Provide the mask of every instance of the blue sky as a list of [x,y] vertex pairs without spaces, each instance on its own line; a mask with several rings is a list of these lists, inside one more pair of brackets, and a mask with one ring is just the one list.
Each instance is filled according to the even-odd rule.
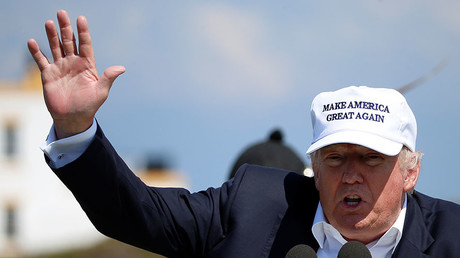
[[34,37],[47,52],[44,24],[47,19],[56,20],[57,9],[67,9],[73,23],[79,15],[87,16],[92,34],[99,74],[110,65],[123,65],[128,69],[116,82],[107,101],[96,115],[106,134],[122,156],[130,162],[147,153],[170,156],[172,167],[184,172],[190,180],[192,191],[219,186],[226,178],[237,156],[249,144],[265,139],[272,129],[281,128],[285,136],[285,140],[299,155],[307,160],[304,154],[312,138],[309,109],[313,97],[321,91],[332,90],[351,85],[397,88],[421,76],[447,57],[449,62],[442,71],[405,95],[417,118],[419,130],[417,148],[425,153],[417,189],[432,196],[460,201],[460,169],[456,163],[456,154],[460,141],[457,136],[460,129],[460,75],[460,1],[401,1],[185,1],[181,3],[170,1],[3,1],[0,10],[0,78],[13,79],[20,78],[29,59],[26,46],[27,39]]

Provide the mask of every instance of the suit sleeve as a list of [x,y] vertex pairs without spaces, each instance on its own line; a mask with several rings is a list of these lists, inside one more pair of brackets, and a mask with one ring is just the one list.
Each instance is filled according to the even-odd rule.
[[146,186],[139,178],[135,176],[119,156],[104,135],[102,130],[98,128],[94,139],[86,151],[75,161],[61,168],[53,170],[60,179],[71,191],[95,227],[103,234],[129,244],[170,257],[192,257],[203,256],[224,237],[226,232],[229,209],[232,197],[231,191],[235,188],[233,181],[229,181],[217,189],[211,188],[206,191],[191,194],[186,189],[172,188],[157,188]]

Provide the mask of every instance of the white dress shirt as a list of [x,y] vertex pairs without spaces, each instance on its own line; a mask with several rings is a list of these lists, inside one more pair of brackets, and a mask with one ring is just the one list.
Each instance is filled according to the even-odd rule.
[[50,160],[50,166],[53,168],[59,168],[64,166],[70,163],[78,158],[87,148],[90,144],[96,133],[97,128],[97,124],[94,119],[92,126],[84,132],[67,138],[56,140],[56,136],[54,128],[54,124],[51,128],[47,139],[44,144],[40,147]]

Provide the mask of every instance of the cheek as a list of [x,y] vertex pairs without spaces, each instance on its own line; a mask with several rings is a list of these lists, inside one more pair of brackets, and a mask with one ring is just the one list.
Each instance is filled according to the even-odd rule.
[[[399,174],[395,177],[390,178],[385,185],[371,188],[374,191],[373,196],[378,198],[376,205],[376,209],[378,207],[383,210],[387,209],[388,210],[392,210],[400,208],[402,200],[402,197],[404,193],[404,188],[403,190],[404,184],[403,179]],[[384,190],[379,191],[379,188]]]
[[319,176],[315,176],[315,184],[316,188],[320,194],[320,199],[321,197],[322,202],[328,202],[333,200],[335,195],[338,188],[338,184],[340,183],[340,180],[338,181],[337,177],[334,177],[329,174],[324,174],[324,173]]

